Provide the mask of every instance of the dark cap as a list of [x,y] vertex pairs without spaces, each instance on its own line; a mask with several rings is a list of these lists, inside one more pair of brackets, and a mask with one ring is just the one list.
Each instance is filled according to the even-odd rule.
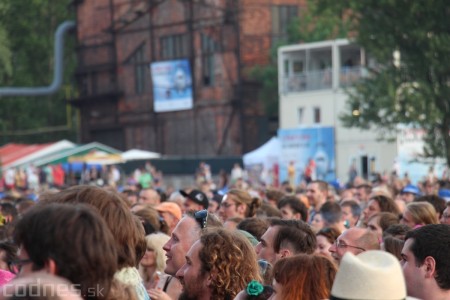
[[203,206],[205,210],[206,209],[207,209],[209,205],[209,201],[206,195],[202,192],[198,190],[192,190],[189,194],[182,190],[179,190],[180,194],[194,202]]
[[214,194],[211,200],[212,200],[216,202],[220,205],[222,201],[223,197],[223,195],[217,193],[215,194]]

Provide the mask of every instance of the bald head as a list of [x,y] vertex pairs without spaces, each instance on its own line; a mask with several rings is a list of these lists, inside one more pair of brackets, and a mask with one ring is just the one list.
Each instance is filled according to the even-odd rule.
[[361,247],[367,250],[380,250],[380,242],[378,239],[378,237],[375,232],[365,229],[365,230],[364,234],[355,242]]
[[376,234],[364,228],[359,228],[355,227],[346,230],[341,234],[333,245],[329,249],[333,258],[339,263],[345,253],[350,252],[356,255],[368,250],[379,250],[380,248],[377,236]]
[[160,204],[161,200],[161,198],[159,194],[156,190],[149,188],[147,189],[142,189],[139,194],[139,198],[138,202],[144,204],[156,205]]

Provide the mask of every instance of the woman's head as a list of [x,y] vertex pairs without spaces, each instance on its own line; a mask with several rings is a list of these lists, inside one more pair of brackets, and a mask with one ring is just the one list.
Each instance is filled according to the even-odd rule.
[[144,228],[146,236],[147,235],[158,232],[163,232],[161,233],[169,234],[169,228],[167,224],[162,217],[161,217],[156,209],[150,205],[144,205],[138,209],[132,210],[133,214],[138,217]]
[[239,217],[243,218],[255,216],[257,210],[262,204],[262,200],[256,197],[252,197],[249,193],[243,190],[237,189],[232,189],[225,195],[222,201],[219,213],[224,221],[229,218],[234,217]]
[[29,210],[17,224],[14,233],[14,242],[21,247],[17,256],[21,259],[28,259],[29,263],[19,272],[23,276],[38,270],[45,270],[52,266],[55,274],[71,281],[88,300],[89,291],[100,288],[106,292],[92,298],[107,299],[115,274],[118,269],[116,247],[114,238],[106,223],[96,210],[87,205],[75,205],[55,203],[37,205]]
[[56,193],[51,193],[40,195],[40,203],[69,203],[75,205],[82,203],[86,204],[94,208],[102,217],[113,235],[118,253],[118,260],[119,268],[136,266],[145,250],[145,236],[142,228],[138,227],[136,219],[129,210],[128,206],[124,198],[118,192],[94,186],[78,185]]
[[275,265],[273,270],[275,295],[272,299],[300,299],[305,300],[328,299],[330,295],[330,291],[337,271],[336,265],[327,257],[319,255],[300,254],[295,256],[281,259]]
[[316,254],[320,254],[325,255],[331,257],[331,253],[328,250],[335,241],[340,234],[339,230],[333,227],[326,227],[319,230],[319,231],[316,235],[317,243]]
[[166,265],[165,252],[162,247],[170,238],[169,236],[163,233],[155,233],[146,236],[146,240],[147,246],[146,252],[140,263],[140,267],[151,267],[155,266],[157,271],[163,272]]
[[383,235],[383,233],[388,227],[392,225],[399,224],[399,219],[397,215],[387,212],[383,212],[375,214],[369,218],[367,225],[368,229],[376,233],[380,242]]
[[390,212],[396,215],[399,215],[400,213],[399,209],[395,202],[390,197],[383,195],[378,195],[371,197],[369,200],[368,205],[364,210],[363,212],[364,218],[365,223],[367,223],[370,217],[377,213],[382,212]]
[[435,209],[430,203],[426,202],[412,202],[407,205],[404,213],[400,222],[412,228],[418,225],[438,224],[439,223],[437,218]]
[[324,222],[321,213],[316,213],[312,219],[311,224],[311,229],[316,233],[320,231],[324,226]]
[[384,238],[383,242],[381,245],[381,249],[385,251],[394,255],[400,262],[401,258],[401,252],[403,248],[404,244],[404,240],[399,239],[391,236],[387,236],[389,237]]

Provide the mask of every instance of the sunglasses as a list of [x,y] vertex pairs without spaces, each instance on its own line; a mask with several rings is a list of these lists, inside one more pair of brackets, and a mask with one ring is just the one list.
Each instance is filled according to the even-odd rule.
[[208,211],[206,210],[202,210],[194,213],[194,217],[196,221],[197,221],[200,226],[201,230],[202,229],[206,228],[207,224],[208,216]]
[[268,268],[269,268],[269,264],[268,261],[264,260],[265,259],[262,259],[258,260],[258,263],[260,271],[261,276],[263,276],[264,277],[266,273]]

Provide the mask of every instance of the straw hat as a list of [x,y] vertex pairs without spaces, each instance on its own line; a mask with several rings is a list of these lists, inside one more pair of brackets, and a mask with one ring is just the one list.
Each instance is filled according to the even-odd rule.
[[416,298],[407,297],[406,284],[399,261],[392,254],[382,251],[376,250],[372,250],[361,253],[357,256],[351,253],[347,252],[342,259],[332,288],[330,300],[337,300],[341,299],[352,300],[401,300],[406,299],[410,300]]

